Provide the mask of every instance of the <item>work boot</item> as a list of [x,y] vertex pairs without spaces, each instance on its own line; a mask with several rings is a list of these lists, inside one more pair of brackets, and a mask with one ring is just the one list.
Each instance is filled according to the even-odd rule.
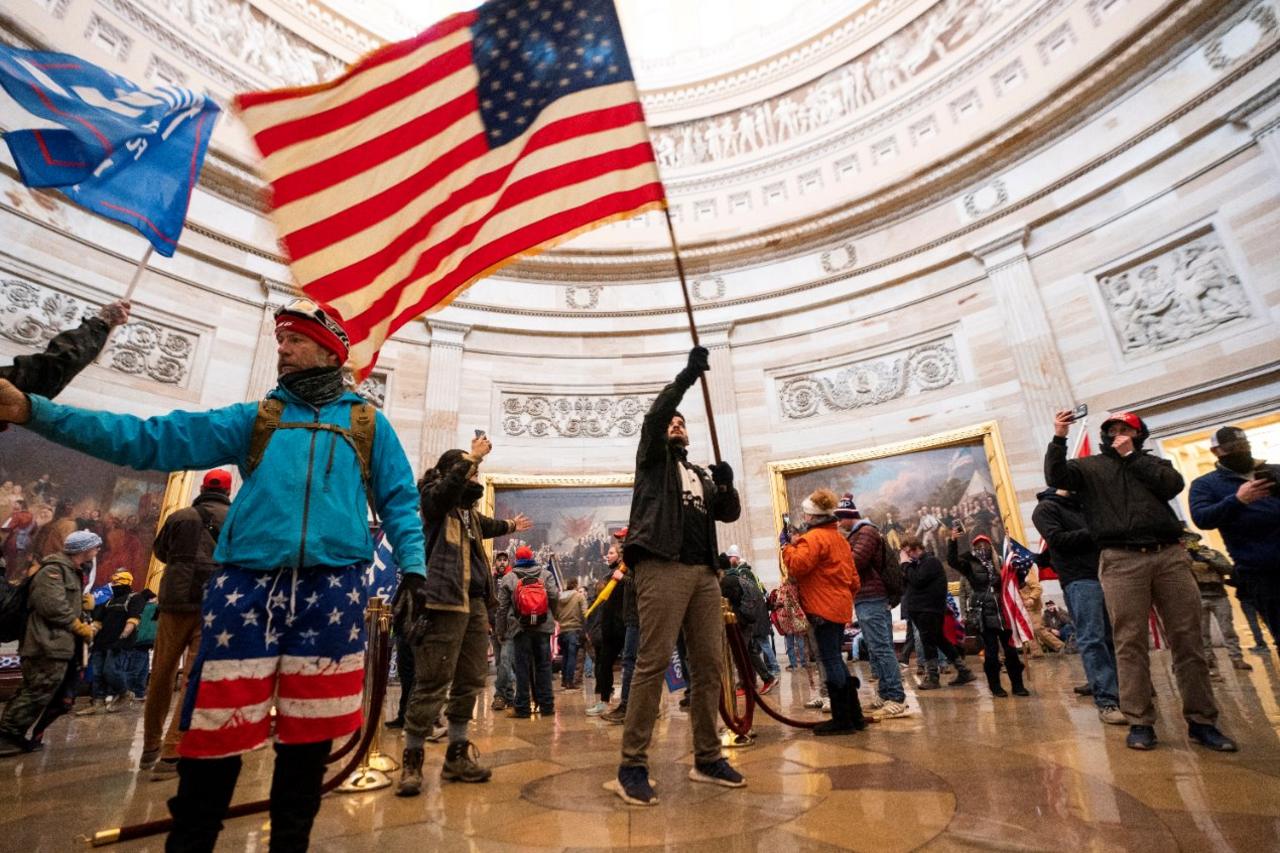
[[419,796],[423,782],[423,775],[424,749],[420,747],[414,748],[407,747],[403,750],[402,759],[402,772],[396,791],[396,796],[403,797]]
[[492,770],[477,763],[475,759],[480,753],[468,740],[449,743],[441,775],[443,780],[476,783],[487,782],[492,774]]
[[941,688],[938,668],[935,664],[929,666],[924,677],[918,684],[917,690],[933,690]]
[[955,661],[956,676],[948,682],[948,686],[959,686],[974,681],[976,677],[963,661]]
[[106,704],[105,700],[99,699],[92,699],[88,706],[77,710],[74,713],[75,716],[88,716],[101,714],[106,712]]

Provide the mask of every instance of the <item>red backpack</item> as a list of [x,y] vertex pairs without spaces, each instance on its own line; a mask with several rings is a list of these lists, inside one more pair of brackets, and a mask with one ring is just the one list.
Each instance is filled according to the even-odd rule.
[[519,579],[513,596],[514,608],[522,626],[531,627],[543,624],[549,619],[549,604],[546,589],[540,577],[532,579]]

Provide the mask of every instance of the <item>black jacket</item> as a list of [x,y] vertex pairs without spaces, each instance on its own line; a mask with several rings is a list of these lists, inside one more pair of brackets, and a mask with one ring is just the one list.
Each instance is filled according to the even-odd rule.
[[424,473],[418,484],[426,550],[427,565],[425,589],[428,609],[468,612],[470,608],[470,590],[473,573],[472,560],[478,557],[484,561],[478,572],[485,579],[485,603],[490,607],[496,604],[494,580],[487,554],[483,549],[474,547],[472,543],[516,532],[514,523],[485,516],[473,507],[468,511],[469,527],[465,527],[460,507],[464,491],[478,463],[472,457],[464,455],[448,470],[442,473],[433,468]]
[[1074,492],[1080,500],[1089,531],[1100,548],[1136,545],[1173,544],[1179,540],[1183,527],[1169,503],[1184,488],[1184,480],[1169,461],[1158,458],[1142,450],[1136,450],[1127,457],[1122,457],[1108,445],[1097,455],[1068,460],[1066,439],[1055,436],[1048,446],[1045,457],[1045,478],[1048,486]]
[[910,614],[929,613],[943,614],[946,610],[947,580],[943,565],[937,558],[926,553],[917,560],[904,562],[902,566],[905,579],[904,601]]
[[999,596],[1000,571],[993,555],[993,561],[990,569],[971,551],[960,554],[957,540],[953,538],[948,541],[947,563],[968,581],[971,591],[964,614],[966,629],[975,634],[989,628],[1000,630],[1004,628],[1000,613]]
[[[161,612],[200,612],[207,581],[216,568],[213,557],[217,539],[230,505],[230,498],[220,491],[203,491],[190,506],[173,512],[166,520],[154,543],[154,555],[166,564],[160,583],[157,609]],[[209,517],[208,526],[200,515],[203,510]]]
[[[671,447],[667,439],[667,430],[685,393],[698,379],[698,372],[685,368],[658,394],[643,422],[637,454],[635,478],[627,536],[624,543],[624,559],[628,566],[636,567],[642,559],[651,558],[673,561],[679,560],[683,535],[682,481],[680,467],[684,457],[683,449]],[[714,566],[718,549],[714,522],[732,522],[738,519],[741,511],[739,495],[733,486],[716,486],[704,469],[695,468],[703,482],[708,514],[706,566]]]
[[103,319],[92,317],[83,321],[79,327],[62,332],[49,341],[44,352],[16,357],[11,365],[0,367],[0,378],[7,380],[24,392],[52,398],[62,391],[75,376],[98,356],[107,341],[111,328]]
[[1082,508],[1075,498],[1060,496],[1051,488],[1038,494],[1039,502],[1032,515],[1033,525],[1046,541],[1050,565],[1057,574],[1064,588],[1077,580],[1098,580],[1099,550],[1088,529]]

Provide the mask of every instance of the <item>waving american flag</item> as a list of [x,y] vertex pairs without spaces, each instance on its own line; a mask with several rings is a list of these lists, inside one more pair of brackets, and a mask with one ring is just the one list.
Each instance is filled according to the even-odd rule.
[[1035,555],[1023,545],[1010,537],[1005,538],[1000,587],[1000,603],[1002,622],[1011,631],[1010,645],[1016,647],[1034,641],[1034,630],[1028,613],[1020,595],[1019,591],[1035,561]]

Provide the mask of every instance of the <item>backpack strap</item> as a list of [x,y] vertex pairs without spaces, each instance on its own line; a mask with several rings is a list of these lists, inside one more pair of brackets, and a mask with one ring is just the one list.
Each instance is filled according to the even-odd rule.
[[261,461],[267,446],[280,424],[284,403],[276,398],[265,398],[259,402],[257,414],[253,423],[248,454],[245,463],[246,479],[257,468]]

